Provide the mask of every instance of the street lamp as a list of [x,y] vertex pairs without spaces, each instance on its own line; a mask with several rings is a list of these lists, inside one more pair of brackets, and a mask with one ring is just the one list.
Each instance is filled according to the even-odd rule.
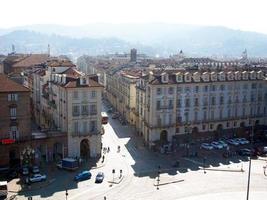
[[67,200],[68,196],[68,190],[66,188],[65,192],[66,200]]
[[190,143],[189,139],[190,129],[190,124],[188,121],[185,125],[186,131],[187,140],[186,147],[186,154],[187,158],[189,154],[189,147]]
[[158,172],[157,183],[157,190],[159,190],[159,186],[160,178],[160,168],[161,168],[159,164],[158,168]]
[[[252,151],[250,152],[249,163],[249,168],[248,177],[247,190],[247,194],[246,199],[248,200],[249,198],[250,183],[250,179],[251,169],[251,163]],[[253,125],[252,123],[251,136],[251,147],[253,147],[253,138],[254,134]]]

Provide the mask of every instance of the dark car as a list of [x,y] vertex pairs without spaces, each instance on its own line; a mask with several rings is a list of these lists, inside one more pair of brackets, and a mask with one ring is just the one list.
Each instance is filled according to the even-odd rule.
[[241,156],[251,156],[253,158],[257,157],[257,156],[256,152],[252,149],[239,149],[241,150],[237,150],[237,153]]
[[73,178],[75,179],[73,180],[77,181],[81,181],[90,179],[92,175],[91,174],[89,171],[83,171],[81,172]]
[[104,179],[104,173],[102,172],[98,172],[97,177],[96,175],[95,183],[102,183]]

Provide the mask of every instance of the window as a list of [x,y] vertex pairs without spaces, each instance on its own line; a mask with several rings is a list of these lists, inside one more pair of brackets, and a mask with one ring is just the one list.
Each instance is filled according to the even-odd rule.
[[224,104],[224,96],[220,96],[220,104]]
[[230,95],[228,98],[228,104],[231,104],[232,103],[232,99]]
[[18,101],[18,94],[12,93],[13,94],[8,94],[8,101]]
[[252,89],[256,89],[257,85],[257,83],[252,83],[251,86]]
[[223,91],[224,91],[225,87],[224,85],[220,85],[220,90]]
[[261,107],[259,105],[257,108],[257,115],[260,115],[261,113]]
[[74,105],[72,109],[72,115],[75,116],[79,116],[80,114],[79,106],[78,105]]
[[162,123],[161,122],[161,117],[159,116],[157,116],[157,123],[160,127]]
[[233,125],[235,128],[237,124],[235,120]]
[[90,130],[91,132],[95,132],[96,130],[96,121],[90,121]]
[[169,94],[173,94],[173,87],[169,87],[168,92]]
[[213,124],[210,124],[210,130],[213,130]]
[[198,121],[198,112],[195,112],[194,115],[194,120],[197,121]]
[[211,100],[213,101],[211,102],[213,106],[214,105],[216,104],[216,98],[214,97],[213,96]]
[[262,94],[258,94],[258,101],[262,101]]
[[183,88],[181,87],[177,87],[177,93],[181,93],[183,90]]
[[90,105],[90,115],[96,115],[97,113],[97,109],[96,105]]
[[191,91],[190,87],[186,87],[185,90],[186,92],[190,92]]
[[230,123],[228,122],[227,121],[226,127],[230,127]]
[[211,120],[214,120],[214,110],[211,110]]
[[189,120],[189,113],[187,111],[185,114],[185,121],[188,122]]
[[235,106],[235,116],[236,118],[238,114],[238,110]]
[[77,121],[73,122],[73,132],[77,134],[78,132],[79,134],[79,123],[80,122]]
[[180,108],[181,106],[181,99],[177,99],[177,107]]
[[195,98],[194,100],[194,104],[195,106],[199,106],[199,102],[198,98]]
[[89,113],[88,109],[89,111],[88,106],[88,105],[82,105],[82,115],[88,115]]
[[248,85],[246,84],[244,84],[243,87],[244,90],[247,90],[248,89]]
[[10,117],[12,118],[16,118],[16,108],[10,108]]
[[78,91],[74,91],[73,94],[73,99],[78,99]]
[[223,117],[223,110],[221,109],[220,108],[219,115],[220,121]]
[[195,86],[195,92],[198,93],[199,91],[199,86]]
[[255,101],[255,95],[253,94],[251,94],[251,99],[250,97],[252,103],[253,102]]
[[204,87],[204,92],[208,92],[208,85],[207,85],[205,86]]
[[169,125],[173,124],[172,123],[172,114],[169,114]]
[[91,97],[94,98],[96,97],[96,91],[92,91],[91,93]]
[[86,83],[86,78],[82,78],[82,84],[85,85]]
[[177,129],[176,127],[176,133],[179,133],[180,132],[178,127]]
[[14,139],[14,140],[18,138],[18,131],[17,126],[11,126],[10,129],[10,139]]
[[228,113],[227,111],[228,117],[229,119],[231,116],[231,110],[232,109],[228,108]]
[[203,114],[203,118],[205,122],[207,119],[207,111],[204,111]]
[[216,85],[212,85],[212,91],[216,91]]
[[243,107],[242,112],[242,116],[246,116],[246,109],[247,108]]
[[208,98],[206,97],[204,97],[203,105],[206,106],[208,105]]
[[237,103],[239,103],[239,97],[237,95],[235,101]]
[[190,99],[188,98],[187,100],[186,98],[185,107],[190,107]]
[[161,95],[161,88],[157,88],[157,95]]
[[158,111],[160,109],[161,105],[161,104],[160,100],[157,100],[157,105],[156,106]]
[[206,125],[204,124],[202,124],[202,130],[205,131],[206,127]]
[[246,103],[247,101],[247,96],[245,94],[243,97],[243,103]]
[[171,109],[173,108],[173,100],[169,100],[169,103],[168,108]]
[[82,128],[83,131],[81,132],[86,133],[88,132],[88,127],[87,129],[88,126],[87,121],[83,121],[83,130]]

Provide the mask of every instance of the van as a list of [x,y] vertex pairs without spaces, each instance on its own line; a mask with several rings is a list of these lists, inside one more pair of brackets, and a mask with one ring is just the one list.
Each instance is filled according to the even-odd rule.
[[8,198],[7,197],[8,193],[7,185],[7,181],[0,181],[0,197]]

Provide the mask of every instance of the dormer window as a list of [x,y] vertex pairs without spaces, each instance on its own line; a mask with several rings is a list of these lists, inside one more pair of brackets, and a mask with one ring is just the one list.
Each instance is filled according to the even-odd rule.
[[242,78],[243,80],[247,80],[248,79],[248,75],[247,71],[243,71],[242,74]]
[[82,84],[85,85],[86,83],[86,78],[82,78]]
[[186,82],[190,82],[191,80],[191,76],[189,72],[186,72],[185,75],[185,80]]
[[263,72],[262,71],[258,71],[257,74],[257,79],[263,79]]
[[224,72],[220,72],[219,75],[219,80],[221,81],[225,81],[225,73]]
[[164,83],[168,83],[168,74],[164,73],[161,75],[162,82]]
[[227,79],[229,80],[233,80],[233,73],[232,72],[228,72],[227,75]]
[[255,71],[251,71],[250,74],[250,79],[255,79],[256,78]]

